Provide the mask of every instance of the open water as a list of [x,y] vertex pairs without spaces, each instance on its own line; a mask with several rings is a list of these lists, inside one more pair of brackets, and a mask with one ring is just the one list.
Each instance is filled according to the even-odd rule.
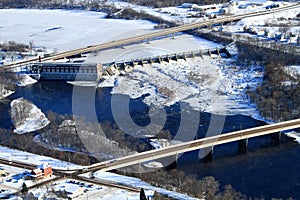
[[[196,174],[200,179],[206,176],[213,176],[219,181],[222,187],[230,183],[236,190],[251,197],[262,197],[269,199],[273,197],[286,199],[292,197],[296,199],[300,199],[300,145],[286,138],[278,144],[271,136],[264,136],[249,140],[248,151],[243,153],[239,151],[237,142],[221,145],[214,148],[214,156],[212,162],[207,162],[197,159],[199,153],[195,152],[187,153],[179,159],[178,167],[187,173]],[[11,122],[9,114],[9,102],[16,98],[22,97],[32,102],[37,106],[45,113],[52,111],[61,114],[73,114],[72,107],[73,86],[63,82],[52,82],[39,82],[35,84],[24,87],[19,87],[14,94],[9,97],[9,101],[3,102],[1,102],[0,108],[1,114],[0,123],[2,128],[11,128]],[[95,91],[92,97],[95,101],[95,106],[97,117],[99,121],[114,121],[111,109],[111,89],[107,88],[101,89],[87,88],[85,89]],[[264,123],[247,116],[236,115],[234,116],[226,116],[223,132],[226,132],[263,125]],[[130,100],[130,115],[138,125],[147,125],[150,121],[148,115],[149,107],[142,102],[142,99]],[[170,107],[165,108],[167,112],[167,121],[165,127],[171,130],[172,134],[176,134],[180,125],[181,112],[179,103]],[[200,122],[197,137],[203,137],[208,129],[212,115],[209,113],[203,113],[199,112],[200,118]],[[82,92],[81,98],[89,98],[90,93]]]

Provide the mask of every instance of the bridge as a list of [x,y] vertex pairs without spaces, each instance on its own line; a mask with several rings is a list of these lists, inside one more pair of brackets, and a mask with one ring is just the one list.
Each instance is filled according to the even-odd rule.
[[227,22],[240,20],[244,18],[264,15],[287,10],[291,9],[300,8],[300,3],[296,3],[291,5],[283,7],[274,8],[270,10],[266,10],[237,15],[223,17],[214,19],[210,19],[202,22],[191,23],[173,27],[166,29],[145,34],[137,36],[127,38],[114,41],[107,42],[102,44],[90,46],[73,50],[62,52],[55,55],[49,57],[39,58],[33,58],[4,65],[0,69],[1,70],[9,70],[18,67],[23,66],[29,63],[36,62],[52,61],[70,57],[77,55],[81,55],[81,54],[113,48],[131,44],[147,40],[150,41],[151,39],[160,38],[164,36],[173,35],[179,32],[182,32],[198,28],[210,26],[216,24],[221,24]]
[[219,135],[217,135],[188,142],[186,142],[159,149],[156,149],[132,155],[98,163],[83,168],[83,172],[89,172],[101,170],[102,171],[108,171],[121,168],[126,167],[133,165],[166,157],[173,156],[177,156],[183,153],[201,149],[210,148],[212,157],[213,147],[222,144],[238,141],[247,149],[248,139],[251,138],[271,134],[278,133],[278,139],[282,138],[281,137],[281,132],[287,130],[295,129],[300,127],[300,118],[295,120],[287,121],[274,124],[261,126]]

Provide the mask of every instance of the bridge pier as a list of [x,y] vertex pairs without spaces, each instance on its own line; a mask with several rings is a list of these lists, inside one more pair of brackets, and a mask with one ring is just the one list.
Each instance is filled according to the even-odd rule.
[[202,51],[200,51],[200,56],[203,60],[204,59]]
[[219,58],[221,57],[220,52],[221,51],[217,48],[216,50]]
[[276,132],[278,133],[273,133],[271,136],[271,138],[275,141],[273,142],[280,143],[281,142],[282,134],[281,132]]
[[166,57],[167,59],[167,61],[169,64],[171,59],[168,54]]
[[149,58],[150,64],[152,67],[153,62],[152,58],[151,57]]
[[247,152],[248,142],[248,138],[241,140],[238,141],[238,146],[239,152],[243,153]]
[[160,56],[158,56],[158,60],[161,65],[162,61],[162,60]]
[[[169,163],[166,167],[165,165],[165,169],[168,171],[173,169],[177,169],[178,165],[178,159],[179,157],[177,152],[176,155],[170,157],[166,158],[170,160],[167,160],[167,163]],[[175,158],[173,157],[175,156]]]
[[208,53],[211,58],[212,56],[212,54],[210,50],[208,50]]
[[176,53],[175,54],[175,61],[178,61],[178,57]]
[[183,56],[183,58],[186,62],[186,55],[184,51]]
[[213,154],[214,146],[210,147],[207,147],[199,150],[199,158],[203,160],[205,162],[211,162],[213,159]]
[[175,39],[175,34],[173,33],[172,35],[172,39]]

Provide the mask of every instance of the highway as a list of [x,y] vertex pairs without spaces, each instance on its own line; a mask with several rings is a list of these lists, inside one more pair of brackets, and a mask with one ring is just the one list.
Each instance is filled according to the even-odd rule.
[[[172,156],[191,151],[219,145],[236,141],[242,140],[274,133],[297,128],[300,128],[300,119],[292,120],[274,124],[261,126],[243,130],[222,134],[182,143],[159,149],[156,149],[128,156],[106,161],[94,164],[87,166],[83,166],[82,169],[77,170],[71,169],[53,169],[54,174],[60,176],[68,176],[72,175],[77,176],[83,173],[91,172],[99,170],[104,171],[108,171],[146,162],[165,157]],[[29,169],[33,169],[37,166],[35,164],[14,160],[11,161],[7,159],[1,158],[0,163],[17,167],[25,168]]]
[[[137,192],[141,189],[109,182],[97,179],[93,179],[87,178],[82,176],[82,174],[90,172],[99,171],[109,171],[114,169],[118,169],[136,164],[138,164],[149,161],[170,156],[174,156],[182,153],[200,149],[209,147],[213,147],[217,145],[265,135],[292,129],[300,128],[300,119],[297,119],[284,122],[247,129],[213,136],[196,140],[175,145],[164,148],[152,150],[132,155],[98,163],[87,166],[83,166],[82,169],[77,170],[71,169],[57,169],[53,168],[53,173],[57,176],[55,179],[51,180],[44,181],[33,186],[30,189],[41,186],[60,179],[66,177],[101,185],[118,188],[133,192]],[[14,160],[4,159],[6,158],[0,158],[0,163],[7,165],[11,165],[17,167],[29,169],[33,169],[37,166],[35,164]]]
[[191,151],[208,147],[211,147],[222,144],[241,140],[274,133],[294,129],[300,127],[300,119],[294,120],[268,125],[247,129],[224,134],[213,136],[192,141],[171,146],[164,148],[152,150],[120,158],[116,159],[95,164],[85,167],[84,172],[98,171],[96,170],[108,171],[121,168],[130,166],[135,164],[139,164],[143,162],[150,161],[161,158],[180,154],[182,153]]
[[[300,3],[296,3],[285,7],[274,8],[270,10],[266,10],[237,15],[235,15],[206,20],[207,21],[186,24],[149,33],[141,35],[104,43],[102,44],[90,46],[73,50],[62,52],[52,56],[48,57],[41,58],[41,62],[48,61],[52,61],[72,56],[90,52],[103,50],[130,44],[138,42],[175,34],[176,33],[185,31],[206,26],[210,26],[214,24],[220,24],[226,22],[234,21],[249,17],[264,15],[282,11],[286,11],[290,9],[300,8]],[[32,62],[38,62],[40,58],[32,58],[27,60],[19,61],[2,66],[0,70],[7,70],[22,66]]]

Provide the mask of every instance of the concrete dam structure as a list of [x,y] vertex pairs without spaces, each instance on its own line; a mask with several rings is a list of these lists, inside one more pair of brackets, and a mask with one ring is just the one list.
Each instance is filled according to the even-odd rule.
[[231,56],[226,48],[215,48],[211,49],[204,49],[190,52],[176,53],[136,59],[107,63],[97,63],[99,64],[82,62],[81,63],[69,62],[39,62],[30,64],[26,66],[26,73],[36,80],[49,80],[72,81],[100,81],[102,75],[110,76],[123,74],[128,72],[132,70],[135,66],[139,65],[143,66],[147,64],[150,65],[156,63],[160,64],[164,62],[176,61],[181,60],[185,60],[188,58],[202,57],[200,58],[205,59],[227,58]]
[[37,80],[52,80],[73,81],[97,81],[101,78],[102,74],[102,64],[79,63],[65,63],[53,62],[49,63],[45,62],[46,63],[36,63],[32,64],[29,66],[27,66],[27,73],[29,73],[31,77]]

